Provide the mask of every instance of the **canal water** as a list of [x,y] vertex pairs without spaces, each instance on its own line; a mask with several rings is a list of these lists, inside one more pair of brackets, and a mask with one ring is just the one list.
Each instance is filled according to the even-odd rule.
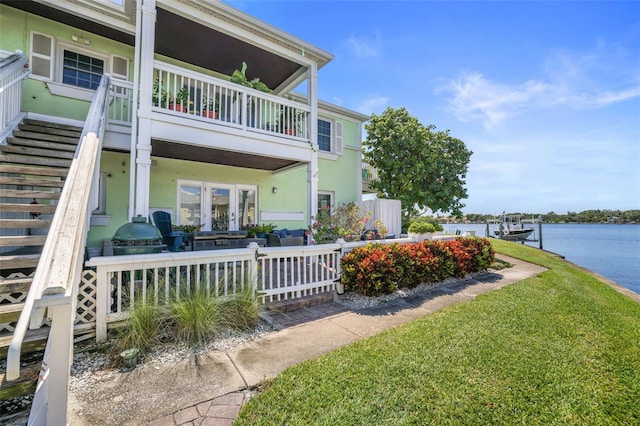
[[[626,224],[548,224],[544,223],[542,227],[542,235],[543,249],[562,255],[570,261],[600,274],[633,291],[640,294],[640,225]],[[443,224],[445,232],[475,230],[477,236],[485,236],[486,224]],[[535,232],[530,238],[539,239],[538,224],[534,224]],[[539,242],[526,242],[533,247],[539,247]]]

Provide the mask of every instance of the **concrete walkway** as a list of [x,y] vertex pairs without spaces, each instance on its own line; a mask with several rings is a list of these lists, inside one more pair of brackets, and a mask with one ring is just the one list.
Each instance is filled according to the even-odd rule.
[[129,372],[113,374],[100,381],[100,386],[77,395],[72,392],[69,421],[72,425],[122,424],[175,425],[231,425],[254,387],[264,380],[275,377],[286,368],[316,357],[350,343],[418,318],[459,302],[470,300],[481,294],[492,291],[542,272],[544,268],[498,254],[515,266],[477,278],[446,285],[359,311],[352,311],[336,302],[306,307],[293,312],[272,315],[271,319],[282,328],[259,339],[239,345],[225,352],[211,352],[205,356],[167,365],[156,362],[146,364]]

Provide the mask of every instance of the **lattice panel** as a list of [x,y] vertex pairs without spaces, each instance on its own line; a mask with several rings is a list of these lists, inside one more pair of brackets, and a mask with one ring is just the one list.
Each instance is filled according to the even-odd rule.
[[[6,293],[0,294],[0,304],[7,304],[22,303],[26,299],[28,292],[19,292],[15,293]],[[0,323],[0,333],[6,332],[13,333],[17,320],[9,323]],[[0,277],[2,279],[29,278],[33,278],[33,273],[26,275],[23,273],[18,272],[16,273],[12,273],[5,277]]]
[[79,285],[75,324],[76,323],[96,323],[96,306],[97,298],[96,293],[97,283],[96,272],[92,270],[88,269],[82,272],[81,281]]

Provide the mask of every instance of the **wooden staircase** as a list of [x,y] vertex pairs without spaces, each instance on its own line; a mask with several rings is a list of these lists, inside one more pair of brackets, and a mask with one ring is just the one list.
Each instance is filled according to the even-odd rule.
[[[0,363],[0,372],[4,371],[8,346],[16,323],[19,317],[35,271],[58,200],[83,128],[29,119],[24,119],[4,145],[0,145]],[[48,329],[29,330],[23,346],[23,353],[43,350]],[[4,394],[8,385],[2,378],[2,397],[10,396]]]

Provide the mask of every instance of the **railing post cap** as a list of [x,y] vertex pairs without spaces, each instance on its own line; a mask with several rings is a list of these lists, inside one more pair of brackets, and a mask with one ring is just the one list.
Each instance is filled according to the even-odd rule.
[[254,242],[250,242],[248,246],[247,247],[247,248],[256,250],[256,249],[260,248],[259,247],[258,243]]
[[339,238],[337,241],[336,239],[336,243],[341,244],[345,244],[346,242],[343,238]]

